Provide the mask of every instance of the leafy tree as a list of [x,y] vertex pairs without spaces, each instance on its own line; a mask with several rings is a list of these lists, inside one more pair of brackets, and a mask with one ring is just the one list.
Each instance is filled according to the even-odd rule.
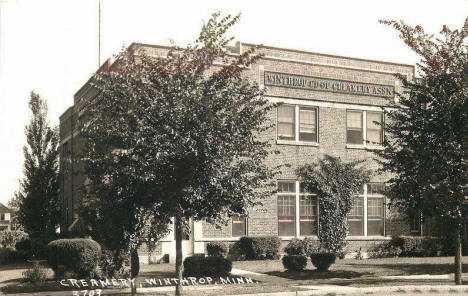
[[32,113],[32,117],[30,123],[26,126],[25,130],[27,142],[23,149],[25,161],[24,164],[24,176],[20,183],[20,190],[16,192],[15,197],[19,205],[18,214],[19,223],[23,226],[26,233],[28,233],[31,239],[37,239],[44,242],[52,240],[56,235],[56,228],[60,220],[58,184],[58,146],[59,138],[57,129],[51,127],[47,120],[47,107],[46,103],[38,94],[31,92],[29,106]]
[[[216,12],[203,26],[198,40],[184,48],[172,47],[162,56],[149,56],[142,48],[134,47],[121,53],[110,70],[98,73],[93,84],[97,90],[97,96],[87,107],[87,115],[83,128],[83,135],[87,144],[84,157],[86,173],[90,180],[88,188],[91,195],[104,199],[116,208],[130,211],[126,219],[134,219],[133,208],[140,209],[158,223],[170,223],[169,216],[175,217],[176,251],[176,272],[178,279],[182,278],[182,238],[187,229],[189,219],[224,222],[229,215],[246,215],[246,209],[259,203],[274,191],[273,179],[277,171],[268,167],[263,161],[271,154],[271,144],[260,136],[272,127],[272,122],[267,122],[267,114],[274,107],[263,96],[263,90],[242,75],[259,57],[253,48],[238,55],[231,55],[228,43],[234,39],[225,37],[226,31],[238,21],[240,15],[222,17]],[[182,287],[179,280],[175,294],[180,295]]]
[[468,142],[468,48],[467,44],[468,18],[462,30],[451,30],[444,26],[437,38],[426,33],[420,26],[412,27],[403,22],[389,21],[380,22],[393,27],[400,32],[400,38],[413,50],[422,57],[418,67],[421,78],[413,81],[399,77],[405,90],[402,94],[398,94],[399,102],[392,111],[388,112],[386,132],[389,136],[384,142],[385,149],[379,153],[384,170],[392,173],[393,177],[389,182],[389,196],[394,207],[409,215],[421,211],[425,218],[434,219],[444,227],[445,232],[454,236],[456,247],[455,262],[456,268],[455,282],[461,285],[461,234],[467,211],[466,206],[467,196],[468,164],[467,160]]
[[320,228],[318,232],[318,237],[322,248],[332,253],[338,253],[345,247],[346,243],[345,239],[348,233],[348,228],[347,217],[355,201],[355,197],[364,184],[369,180],[369,172],[357,166],[363,161],[357,161],[345,163],[339,158],[325,154],[324,158],[319,160],[315,163],[305,165],[297,169],[297,173],[304,185],[306,190],[317,193],[319,204],[319,222]]

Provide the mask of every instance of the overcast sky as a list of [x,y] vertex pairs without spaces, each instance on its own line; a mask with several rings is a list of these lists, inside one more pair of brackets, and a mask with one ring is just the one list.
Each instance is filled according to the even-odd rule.
[[[379,1],[339,1],[323,0],[319,1],[271,0],[267,1],[241,0],[183,1],[101,0],[102,27],[101,32],[101,62],[132,42],[168,44],[171,39],[181,46],[196,38],[202,23],[212,12],[219,10],[223,13],[242,13],[242,18],[230,33],[240,41],[356,57],[413,64],[419,60],[399,39],[396,31],[378,23],[379,19],[402,19],[412,25],[422,25],[427,31],[437,33],[445,23],[452,28],[460,28],[468,14],[468,0],[422,1],[399,0]],[[22,177],[23,161],[22,147],[25,143],[24,128],[30,117],[27,105],[30,91],[34,90],[47,100],[49,107],[49,119],[52,124],[58,124],[58,117],[73,104],[73,95],[98,67],[98,0],[0,0],[0,138],[2,142],[0,157],[0,202],[6,203],[18,188],[18,180]]]

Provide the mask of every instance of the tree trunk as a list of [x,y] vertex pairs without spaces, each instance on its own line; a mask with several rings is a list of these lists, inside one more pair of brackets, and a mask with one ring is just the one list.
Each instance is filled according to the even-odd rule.
[[456,228],[455,239],[456,248],[455,255],[455,284],[458,285],[462,285],[462,244],[460,227]]
[[139,258],[137,249],[132,249],[131,252],[131,259],[130,257],[131,263],[131,278],[136,281],[132,281],[131,284],[131,291],[132,295],[135,295],[137,291],[136,278],[139,273],[140,266],[139,265]]
[[180,296],[182,292],[182,286],[181,282],[183,273],[182,250],[183,224],[183,220],[180,218],[175,217],[175,228],[176,250],[176,277],[178,280],[176,284],[176,288],[175,293],[176,296]]

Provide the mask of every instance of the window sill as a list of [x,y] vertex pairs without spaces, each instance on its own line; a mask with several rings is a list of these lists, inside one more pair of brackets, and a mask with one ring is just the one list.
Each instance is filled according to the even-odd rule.
[[303,146],[307,146],[318,147],[319,145],[319,143],[315,142],[295,141],[296,140],[279,140],[279,138],[276,142],[277,145],[290,145]]
[[353,144],[346,144],[346,148],[350,149],[354,149],[371,150],[383,150],[384,148],[383,146],[379,145],[371,145]]
[[357,241],[364,241],[381,240],[391,240],[391,237],[383,236],[348,236],[347,235],[346,240]]

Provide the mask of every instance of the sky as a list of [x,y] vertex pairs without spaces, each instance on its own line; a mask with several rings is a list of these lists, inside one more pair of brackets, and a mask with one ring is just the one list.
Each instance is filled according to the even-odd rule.
[[[229,33],[239,41],[332,54],[410,64],[416,64],[420,58],[405,46],[394,29],[378,23],[379,19],[403,20],[411,25],[421,25],[427,32],[438,33],[444,24],[452,28],[461,28],[468,14],[468,0],[387,0],[374,1],[353,0],[289,1],[217,0],[188,1],[128,0],[101,0],[101,63],[133,42],[169,45],[171,40],[182,46],[192,41],[197,37],[203,21],[209,18],[210,14],[218,10],[223,14],[242,14],[241,20]],[[19,181],[23,176],[23,157],[22,148],[25,143],[24,128],[31,116],[28,108],[29,92],[36,91],[47,101],[49,108],[49,120],[52,125],[57,125],[59,116],[73,104],[73,95],[98,68],[98,0],[0,0],[0,138],[2,142],[0,153],[0,202],[6,204],[19,187]]]

